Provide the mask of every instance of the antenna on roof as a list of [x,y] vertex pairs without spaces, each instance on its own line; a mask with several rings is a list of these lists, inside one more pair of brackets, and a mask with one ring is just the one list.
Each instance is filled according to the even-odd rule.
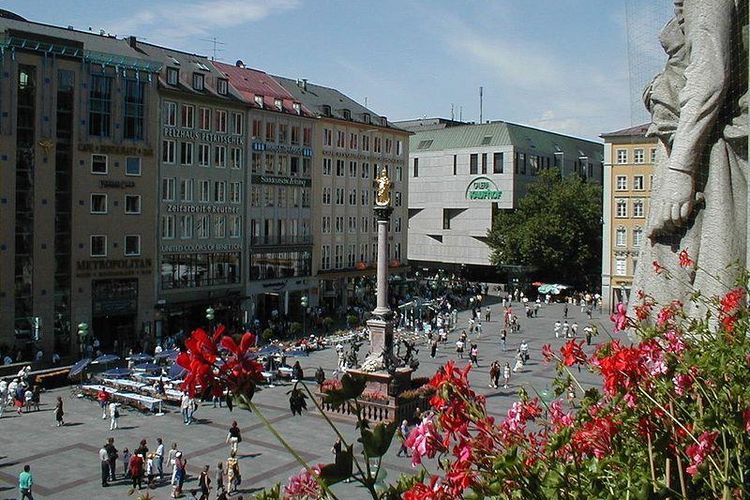
[[480,111],[479,121],[480,125],[483,121],[483,86],[479,86],[479,113]]
[[364,107],[367,107],[368,105],[368,98],[366,95],[364,98]]
[[451,121],[454,121],[455,114],[454,113],[454,105],[455,104],[451,103]]
[[216,46],[221,45],[227,45],[223,42],[219,41],[216,37],[213,37],[209,39],[201,39],[201,41],[211,42],[212,44],[212,56],[210,60],[215,61],[218,53],[224,50]]

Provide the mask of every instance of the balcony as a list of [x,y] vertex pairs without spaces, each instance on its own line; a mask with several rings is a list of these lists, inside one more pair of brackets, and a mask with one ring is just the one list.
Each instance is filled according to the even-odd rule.
[[294,236],[290,235],[281,236],[272,235],[268,236],[252,236],[250,240],[251,247],[291,246],[306,245],[312,245],[313,240],[311,235],[298,235]]

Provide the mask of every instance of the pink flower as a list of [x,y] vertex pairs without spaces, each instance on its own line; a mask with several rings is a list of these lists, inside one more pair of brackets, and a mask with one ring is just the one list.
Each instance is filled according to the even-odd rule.
[[627,310],[626,306],[622,303],[618,303],[616,307],[616,312],[609,318],[615,323],[614,330],[616,332],[621,331],[626,329],[628,323],[628,319],[626,314]]
[[697,473],[699,467],[703,462],[715,449],[715,442],[719,434],[718,431],[709,432],[705,430],[698,439],[699,443],[688,446],[686,450],[686,454],[692,463],[686,470],[689,474],[694,475]]
[[550,421],[557,430],[565,427],[569,427],[573,425],[573,416],[569,413],[565,413],[562,408],[562,402],[559,400],[554,400],[549,406],[549,417]]
[[688,374],[678,374],[673,377],[673,381],[675,388],[675,393],[679,396],[683,396],[686,392],[690,390],[693,382],[693,377]]
[[661,274],[665,269],[658,261],[654,260],[652,263],[653,269],[656,274]]
[[405,442],[406,447],[412,452],[412,465],[416,466],[422,463],[422,458],[426,456],[431,459],[440,451],[445,451],[432,419],[420,423],[410,432]]
[[744,410],[743,415],[743,419],[745,424],[745,428],[746,432],[750,432],[750,407],[749,407]]
[[[299,500],[311,498],[320,498],[322,494],[320,485],[312,475],[308,469],[303,469],[300,473],[289,478],[289,482],[284,488],[284,496],[285,500]],[[311,468],[313,474],[319,476],[321,471],[321,465],[319,464]]]
[[679,265],[684,268],[691,267],[695,264],[694,260],[691,259],[688,253],[687,249],[683,249],[679,254]]
[[686,350],[686,346],[682,338],[681,334],[673,330],[670,330],[664,334],[664,338],[667,340],[668,344],[666,348],[666,351],[679,356],[681,354]]
[[551,360],[555,358],[555,354],[551,348],[550,344],[544,344],[542,348],[542,353],[545,363],[549,363]]

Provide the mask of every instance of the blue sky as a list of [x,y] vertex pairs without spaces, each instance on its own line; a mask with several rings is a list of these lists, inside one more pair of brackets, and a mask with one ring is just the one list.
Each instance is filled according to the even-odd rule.
[[[9,0],[2,6],[34,21],[97,31],[102,29],[120,36],[135,35],[147,41],[211,56],[212,44],[207,39],[215,37],[222,42],[217,59],[232,63],[240,58],[249,66],[273,73],[335,87],[392,120],[432,116],[450,117],[452,103],[456,118],[479,121],[478,86],[484,86],[484,119],[500,119],[594,139],[601,133],[623,128],[643,119],[638,103],[631,110],[632,96],[639,94],[640,80],[630,92],[626,5],[631,7],[651,0],[452,0],[385,0],[373,1],[339,0],[131,0],[125,1],[53,0]],[[651,28],[636,39],[652,64],[658,45]],[[637,80],[648,78],[642,67],[633,73]],[[658,15],[669,15],[669,1],[659,0],[665,4]]]

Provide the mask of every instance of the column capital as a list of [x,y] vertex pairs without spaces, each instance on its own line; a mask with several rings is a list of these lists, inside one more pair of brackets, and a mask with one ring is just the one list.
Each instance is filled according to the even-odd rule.
[[394,209],[390,206],[374,206],[374,212],[376,217],[378,221],[389,221],[391,215]]

